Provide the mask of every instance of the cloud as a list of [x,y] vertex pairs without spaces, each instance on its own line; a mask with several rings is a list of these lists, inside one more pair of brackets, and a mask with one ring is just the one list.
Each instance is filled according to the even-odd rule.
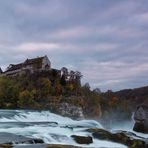
[[146,24],[148,23],[148,12],[145,12],[135,15],[135,21],[136,19],[138,23],[139,22]]
[[[147,73],[148,71],[148,64],[146,63],[141,64],[133,63],[127,63],[114,60],[106,62],[99,62],[92,60],[93,61],[84,62],[81,67],[84,67],[81,69],[84,74],[84,81],[91,80],[90,83],[93,87],[99,87],[103,90],[106,88],[111,89],[113,89],[112,88],[116,90],[120,89],[124,89],[124,83],[126,83],[127,87],[131,86],[128,83],[129,80],[132,81],[137,78],[138,78],[142,75]],[[145,84],[148,83],[148,79],[145,79]],[[119,87],[119,84],[122,86]],[[123,84],[123,86],[121,85],[122,84]],[[117,87],[118,85],[118,89]]]
[[97,50],[100,51],[105,51],[110,50],[114,50],[120,47],[118,46],[120,45],[113,43],[99,43],[97,44],[92,48]]
[[52,67],[59,68],[66,66],[71,69],[83,71],[83,83],[90,82],[92,87],[99,87],[103,90],[111,89],[116,90],[123,88],[136,87],[148,84],[147,72],[148,54],[147,48],[148,28],[147,22],[148,14],[148,0],[117,0],[119,1],[111,0],[107,1],[101,0],[58,0],[46,0],[42,1],[38,0],[14,0],[4,1],[0,0],[0,61],[1,65],[0,66],[4,68],[11,63],[18,63],[25,60],[27,58],[32,58],[38,56],[48,55],[52,63]]
[[60,46],[60,45],[53,43],[22,43],[24,44],[19,44],[21,45],[14,47],[17,49],[24,51],[33,51],[44,50],[48,49],[49,50],[54,50],[61,47]]

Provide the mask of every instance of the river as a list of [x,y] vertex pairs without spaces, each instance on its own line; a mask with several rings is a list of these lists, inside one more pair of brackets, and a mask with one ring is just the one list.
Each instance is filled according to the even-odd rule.
[[[79,121],[73,120],[69,118],[60,116],[55,114],[48,111],[41,111],[21,110],[0,110],[0,132],[4,132],[11,133],[28,137],[34,138],[38,138],[43,139],[44,142],[48,144],[60,144],[73,145],[78,146],[75,141],[71,138],[71,135],[90,136],[91,136],[90,133],[86,132],[86,129],[93,128],[103,128],[103,126],[98,122],[94,120],[81,120]],[[95,148],[101,147],[118,148],[126,148],[126,146],[119,144],[106,141],[96,140],[98,139],[93,139],[93,143],[89,145],[84,145],[82,146],[89,147],[97,147]],[[126,130],[124,125],[123,129],[119,127],[118,127],[114,129]],[[141,135],[144,136],[146,135]]]

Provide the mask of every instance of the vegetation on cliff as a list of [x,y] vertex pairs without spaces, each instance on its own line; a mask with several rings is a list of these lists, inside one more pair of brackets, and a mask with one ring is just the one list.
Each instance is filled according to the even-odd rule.
[[99,98],[100,100],[99,94],[92,91],[90,89],[87,85],[81,86],[80,79],[71,79],[70,81],[66,81],[66,79],[63,75],[59,75],[57,71],[53,70],[50,71],[38,72],[32,74],[28,73],[11,77],[7,76],[1,76],[0,79],[0,107],[3,108],[29,108],[34,109],[45,108],[47,109],[50,105],[54,105],[62,103],[69,103],[69,104],[81,107],[84,111],[86,113],[91,116],[93,114],[97,115],[96,116],[100,115],[101,110],[100,107]]
[[135,108],[136,103],[132,104],[132,98],[138,99],[139,95],[136,95],[140,93],[147,94],[143,92],[146,88],[141,89],[116,92],[108,91],[105,93],[101,93],[99,89],[91,90],[89,84],[87,83],[83,86],[81,86],[80,79],[72,79],[69,81],[67,81],[65,75],[59,75],[58,71],[52,69],[51,71],[37,72],[32,74],[28,73],[11,77],[7,76],[0,76],[0,108],[16,108],[39,109],[48,109],[52,106],[59,104],[66,103],[77,106],[82,108],[84,113],[88,117],[97,117],[95,118],[102,117],[103,121],[110,119],[111,122],[116,120],[129,119],[131,116],[131,114]]

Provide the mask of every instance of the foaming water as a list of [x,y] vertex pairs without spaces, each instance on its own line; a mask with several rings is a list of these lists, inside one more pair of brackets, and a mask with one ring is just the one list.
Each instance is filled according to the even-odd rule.
[[122,124],[118,124],[112,127],[112,130],[115,131],[121,130],[124,131],[131,132],[142,138],[148,138],[148,134],[141,133],[133,131],[133,129],[134,121],[132,120],[130,121],[122,122]]
[[[34,138],[38,138],[43,139],[45,143],[52,144],[64,144],[77,145],[73,139],[72,140],[71,135],[90,136],[91,136],[91,133],[86,132],[86,129],[93,128],[103,128],[99,122],[92,120],[82,120],[78,121],[70,119],[70,118],[63,117],[59,115],[54,114],[48,111],[37,111],[17,110],[0,110],[0,132],[5,132],[12,133],[29,137]],[[94,147],[99,148],[97,147],[102,147],[119,148],[125,148],[126,146],[119,144],[111,142],[106,141],[102,141],[95,139],[93,139],[93,143],[89,145],[84,145],[82,146],[89,147]]]

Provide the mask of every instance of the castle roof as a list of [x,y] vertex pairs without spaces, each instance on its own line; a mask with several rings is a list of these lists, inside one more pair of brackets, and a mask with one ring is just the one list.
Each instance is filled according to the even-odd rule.
[[25,62],[17,64],[10,64],[6,71],[4,72],[7,72],[17,70],[23,68],[23,67],[28,65],[37,64],[41,65],[44,58],[45,57],[36,57],[38,58],[29,59],[25,60]]
[[31,65],[37,63],[42,63],[42,60],[45,58],[43,57],[36,57],[38,58],[28,59],[23,63],[26,65]]
[[10,64],[9,66],[5,72],[7,72],[17,70],[22,68],[23,64],[24,63],[19,63],[21,64]]

